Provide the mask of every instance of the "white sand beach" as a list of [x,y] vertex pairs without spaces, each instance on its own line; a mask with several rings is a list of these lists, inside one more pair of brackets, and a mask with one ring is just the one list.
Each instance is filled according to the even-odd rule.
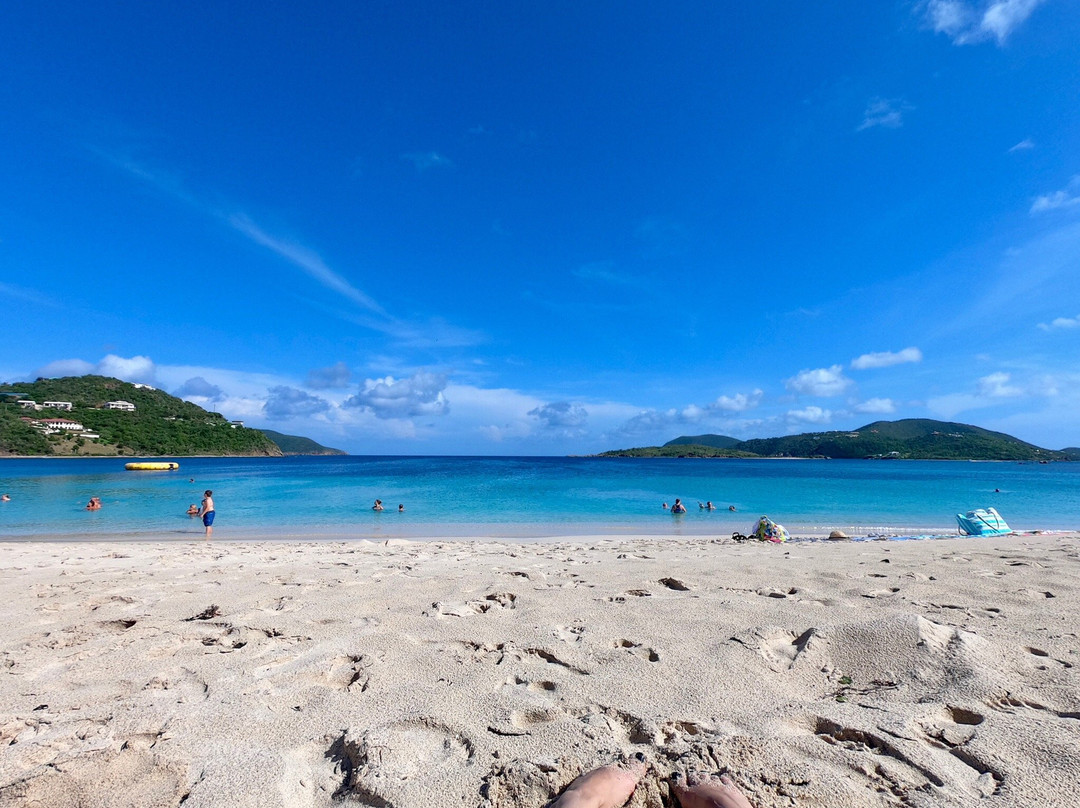
[[1080,535],[1060,534],[938,541],[746,544],[698,539],[580,539],[542,543],[481,542],[9,543],[0,545],[0,597],[4,603],[0,671],[0,806],[331,806],[540,808],[582,771],[642,751],[651,765],[628,806],[676,806],[667,781],[673,772],[729,772],[755,806],[1039,806],[1080,806]]

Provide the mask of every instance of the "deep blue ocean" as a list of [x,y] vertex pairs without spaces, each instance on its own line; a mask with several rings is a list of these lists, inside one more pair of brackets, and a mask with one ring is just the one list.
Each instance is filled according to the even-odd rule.
[[[169,472],[125,471],[126,458],[0,459],[0,490],[13,498],[0,504],[0,539],[77,538],[169,539],[200,535],[201,523],[184,515],[188,505],[199,502],[205,488],[213,489],[217,510],[215,540],[296,535],[331,538],[490,536],[528,538],[562,535],[725,535],[747,531],[763,513],[800,536],[840,529],[853,536],[955,534],[955,513],[994,505],[1014,530],[1080,528],[1080,463],[1035,464],[1008,462],[606,459],[602,458],[347,457],[177,458],[181,469]],[[660,507],[680,496],[689,512],[677,517]],[[83,509],[90,496],[100,496],[104,508],[92,513]],[[697,503],[712,500],[717,511],[701,511]],[[384,501],[383,513],[370,510],[376,497]]]

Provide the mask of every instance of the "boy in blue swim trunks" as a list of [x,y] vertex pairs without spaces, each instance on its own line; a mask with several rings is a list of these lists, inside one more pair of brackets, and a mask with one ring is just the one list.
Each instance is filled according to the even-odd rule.
[[212,490],[206,490],[198,513],[202,518],[203,523],[205,527],[205,534],[208,539],[213,533],[213,524],[215,516],[215,508],[212,496]]

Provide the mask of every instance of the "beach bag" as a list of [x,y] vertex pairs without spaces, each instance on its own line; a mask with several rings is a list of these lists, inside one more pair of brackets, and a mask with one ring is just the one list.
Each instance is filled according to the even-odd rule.
[[993,507],[984,509],[976,509],[963,514],[957,514],[958,530],[962,535],[973,536],[993,536],[1004,535],[1012,532],[1006,522],[995,509]]
[[774,522],[766,516],[762,516],[757,521],[755,525],[751,531],[750,536],[756,538],[761,541],[767,541],[777,543],[785,542],[790,538],[788,533],[784,527]]

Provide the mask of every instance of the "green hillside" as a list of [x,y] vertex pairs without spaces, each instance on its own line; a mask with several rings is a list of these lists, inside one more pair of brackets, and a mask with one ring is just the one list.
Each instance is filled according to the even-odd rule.
[[725,436],[697,436],[690,438],[677,438],[661,447],[646,447],[605,452],[601,456],[669,457],[757,457],[925,459],[1004,460],[1029,461],[1080,459],[1080,452],[1074,449],[1059,451],[1043,449],[1008,435],[965,424],[924,419],[905,419],[896,421],[878,421],[854,430],[820,432],[733,442]]
[[659,447],[642,447],[608,451],[598,455],[604,457],[654,457],[683,458],[738,457],[749,458],[758,456],[750,453],[736,449],[728,449],[700,444],[669,444]]
[[[171,456],[194,455],[279,456],[283,451],[260,431],[232,424],[218,413],[209,412],[196,405],[155,389],[101,376],[79,376],[0,385],[0,393],[19,393],[15,395],[0,395],[0,455],[104,455]],[[23,421],[23,417],[34,419],[65,418],[82,424],[86,431],[100,436],[95,439],[65,432],[48,435]],[[25,410],[15,402],[19,397],[41,403],[48,401],[72,402],[72,411],[52,409]],[[105,409],[104,404],[115,399],[135,404],[135,412]]]
[[691,436],[681,436],[665,443],[662,447],[681,446],[706,446],[721,449],[731,449],[742,442],[738,439],[727,436],[711,434]]
[[834,431],[743,441],[738,448],[763,456],[856,458],[869,457],[898,457],[908,459],[1044,460],[1063,459],[1062,453],[1040,448],[1008,435],[964,424],[923,419],[906,419],[892,422],[878,421],[851,431]]
[[287,435],[273,430],[265,429],[259,430],[278,446],[285,455],[346,455],[347,453],[341,450],[324,446],[309,438],[298,436]]

